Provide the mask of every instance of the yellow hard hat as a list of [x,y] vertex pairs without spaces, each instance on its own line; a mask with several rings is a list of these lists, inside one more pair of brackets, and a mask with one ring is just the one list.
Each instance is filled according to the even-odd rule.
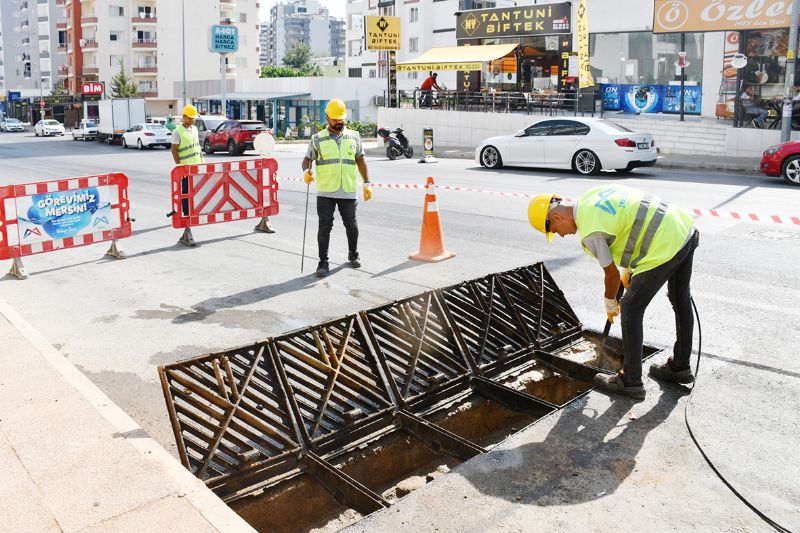
[[347,109],[344,102],[339,99],[333,99],[328,102],[325,109],[325,114],[329,117],[334,120],[344,120],[347,115]]
[[548,242],[552,241],[554,237],[554,233],[546,231],[546,222],[551,202],[556,194],[543,194],[535,196],[530,202],[528,208],[528,219],[532,227],[540,232],[545,234]]
[[200,115],[199,114],[195,106],[190,104],[188,104],[183,108],[182,115],[186,116],[190,118],[196,118]]

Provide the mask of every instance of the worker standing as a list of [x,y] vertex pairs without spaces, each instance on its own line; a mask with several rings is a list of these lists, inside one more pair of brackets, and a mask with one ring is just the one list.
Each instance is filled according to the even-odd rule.
[[172,133],[172,154],[175,165],[198,164],[205,162],[203,157],[199,140],[198,130],[194,125],[194,121],[198,114],[197,110],[194,105],[188,104],[183,108],[182,115],[182,122]]
[[349,252],[348,259],[351,267],[360,268],[361,264],[358,249],[358,230],[356,214],[357,204],[357,187],[358,179],[356,167],[363,181],[363,199],[368,202],[372,196],[366,163],[359,133],[345,127],[347,108],[341,99],[332,99],[325,108],[327,128],[313,135],[302,163],[305,184],[309,185],[315,180],[311,167],[312,161],[316,163],[317,212],[319,221],[317,238],[318,242],[319,261],[316,273],[316,277],[326,277],[329,272],[328,249],[334,217],[334,210],[338,209],[346,230]]
[[[587,254],[597,259],[605,274],[604,291],[606,312],[610,322],[621,312],[623,355],[623,369],[616,375],[596,374],[594,381],[598,388],[610,393],[625,395],[642,400],[646,395],[642,380],[643,320],[645,310],[655,295],[666,282],[668,289],[668,297],[674,309],[677,336],[672,355],[665,363],[651,365],[649,374],[652,378],[680,383],[690,383],[695,380],[690,367],[691,347],[694,321],[692,313],[690,285],[694,252],[699,243],[699,234],[691,217],[675,206],[663,203],[658,197],[646,195],[643,191],[624,186],[606,185],[590,189],[578,201],[570,202],[552,193],[535,196],[528,206],[529,223],[551,241],[556,233],[562,236],[579,233],[582,247]],[[616,300],[620,283],[628,288],[621,301]],[[624,268],[622,277],[617,266]]]

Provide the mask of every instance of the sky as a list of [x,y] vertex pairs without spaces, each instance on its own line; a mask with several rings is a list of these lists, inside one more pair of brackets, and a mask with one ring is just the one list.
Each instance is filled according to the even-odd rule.
[[[332,16],[339,19],[344,19],[346,15],[346,0],[319,0],[320,4],[328,8],[331,15]],[[261,5],[260,22],[267,22],[269,17],[269,9],[277,3],[286,1],[284,0],[261,0]]]

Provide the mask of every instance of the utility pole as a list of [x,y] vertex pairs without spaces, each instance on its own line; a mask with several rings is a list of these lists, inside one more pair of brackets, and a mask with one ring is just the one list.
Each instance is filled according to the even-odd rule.
[[800,23],[800,0],[793,0],[791,8],[792,10],[792,20],[790,30],[785,81],[784,100],[782,119],[781,142],[789,141],[791,133],[791,129],[793,105],[792,93],[795,82],[796,56],[798,48],[798,23]]
[[[681,72],[680,89],[680,121],[684,121],[685,119],[685,65],[680,68]],[[684,62],[685,60],[685,33],[681,33],[681,51],[684,55]]]
[[185,23],[185,0],[181,0],[181,10],[182,42],[182,92],[183,106],[187,105],[186,90],[186,46]]

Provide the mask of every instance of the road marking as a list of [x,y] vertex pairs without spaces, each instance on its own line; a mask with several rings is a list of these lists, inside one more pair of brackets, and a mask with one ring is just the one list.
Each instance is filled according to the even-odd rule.
[[[709,209],[692,208],[689,214],[699,217],[706,217],[735,220],[742,222],[771,222],[775,224],[800,226],[800,217],[788,215],[760,215],[753,213],[743,213],[732,211],[721,211]],[[442,185],[436,184],[435,188],[459,192],[470,192],[520,198],[533,198],[535,194],[486,190],[482,189]],[[391,189],[413,189],[426,190],[427,186],[418,184],[404,184],[371,182],[372,187]],[[278,181],[302,181],[302,178],[278,176]]]

